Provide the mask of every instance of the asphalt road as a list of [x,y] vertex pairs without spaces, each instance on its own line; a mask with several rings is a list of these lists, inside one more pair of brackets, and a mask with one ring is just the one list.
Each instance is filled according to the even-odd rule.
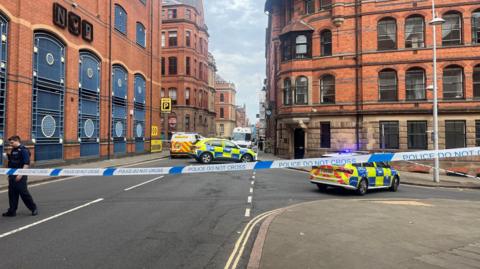
[[[353,193],[340,190],[332,190],[325,193],[318,192],[316,187],[308,182],[306,173],[290,170],[268,170],[254,173],[250,171],[194,175],[115,177],[80,177],[31,187],[31,192],[39,208],[40,215],[32,217],[21,202],[16,218],[0,218],[0,268],[223,268],[229,258],[237,240],[248,222],[261,213],[301,202],[325,199],[359,199]],[[480,201],[480,191],[440,189],[406,186],[401,186],[398,193],[379,191],[369,193],[366,198],[435,198]],[[181,165],[192,162],[188,159],[158,160],[138,167],[147,167]],[[237,267],[245,269],[253,239],[249,240]],[[3,192],[0,196],[0,206],[6,209],[8,205],[7,193]]]

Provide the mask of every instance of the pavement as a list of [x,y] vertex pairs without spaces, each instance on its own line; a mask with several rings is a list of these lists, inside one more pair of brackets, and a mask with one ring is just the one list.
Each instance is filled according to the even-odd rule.
[[248,269],[309,268],[321,269],[340,268],[400,268],[480,268],[480,220],[478,216],[480,209],[480,202],[433,199],[417,199],[413,200],[383,199],[345,200],[333,199],[307,203],[286,208],[271,221],[261,249],[254,250],[256,255],[251,255]]
[[[148,162],[166,158],[170,155],[168,151],[164,151],[159,153],[145,154],[139,155],[100,161],[86,162],[79,164],[74,164],[65,166],[57,167],[41,167],[44,168],[68,168],[72,169],[77,168],[99,168],[116,167],[132,165],[139,163]],[[57,178],[50,177],[34,176],[30,176],[28,180],[29,184],[33,184],[58,179],[63,177],[55,177]],[[8,177],[0,174],[0,190],[8,188]]]
[[[445,173],[440,174],[440,183],[433,182],[433,174],[424,172],[418,173],[408,171],[408,167],[404,164],[398,168],[400,168],[401,184],[415,185],[417,186],[434,187],[455,188],[480,189],[480,178],[473,176],[452,175],[448,175]],[[259,158],[262,160],[279,160],[283,159],[272,154],[260,153]],[[307,167],[303,168],[292,168],[300,171],[309,172],[311,169],[311,167]]]

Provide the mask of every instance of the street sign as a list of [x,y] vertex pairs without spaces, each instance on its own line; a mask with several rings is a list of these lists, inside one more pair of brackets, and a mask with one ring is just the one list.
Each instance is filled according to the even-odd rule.
[[162,98],[161,101],[161,112],[164,113],[171,113],[172,108],[171,99],[172,98]]
[[151,143],[151,152],[154,153],[158,152],[162,152],[163,149],[162,144],[162,140],[152,140]]
[[158,130],[159,132],[158,127],[159,126],[154,125],[152,127],[151,136],[158,136]]

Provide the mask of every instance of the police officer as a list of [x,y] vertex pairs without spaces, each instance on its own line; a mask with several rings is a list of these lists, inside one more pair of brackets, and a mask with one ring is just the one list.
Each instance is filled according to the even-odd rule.
[[[37,215],[38,213],[37,207],[33,200],[33,199],[28,190],[27,185],[27,176],[17,175],[8,175],[9,183],[8,191],[9,201],[9,208],[7,212],[3,213],[3,217],[12,217],[16,216],[16,212],[18,205],[19,195],[23,201],[27,208],[31,211],[33,216]],[[8,140],[12,148],[11,152],[8,155],[8,168],[25,169],[29,168],[30,162],[30,153],[28,149],[22,145],[20,137],[16,135],[9,138]]]

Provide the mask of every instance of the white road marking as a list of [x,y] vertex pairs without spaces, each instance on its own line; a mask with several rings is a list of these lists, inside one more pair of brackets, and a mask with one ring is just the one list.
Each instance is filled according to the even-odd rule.
[[251,185],[254,185],[255,181],[252,180],[251,183]]
[[160,177],[155,178],[142,183],[136,185],[128,188],[124,189],[124,191],[128,191],[144,185],[150,183],[159,179],[164,178],[164,176],[160,176]]
[[253,188],[250,188],[250,193],[253,193]]
[[247,203],[251,204],[252,202],[252,196],[248,196]]
[[252,179],[255,179],[255,176],[252,176]]
[[6,233],[0,235],[0,239],[19,232],[51,220],[83,208],[96,203],[100,202],[104,200],[103,198],[99,198],[99,199],[93,201],[80,206],[74,208],[55,215],[47,218],[28,225],[19,228]]
[[251,211],[251,209],[250,208],[246,208],[245,215],[245,217],[250,217]]

